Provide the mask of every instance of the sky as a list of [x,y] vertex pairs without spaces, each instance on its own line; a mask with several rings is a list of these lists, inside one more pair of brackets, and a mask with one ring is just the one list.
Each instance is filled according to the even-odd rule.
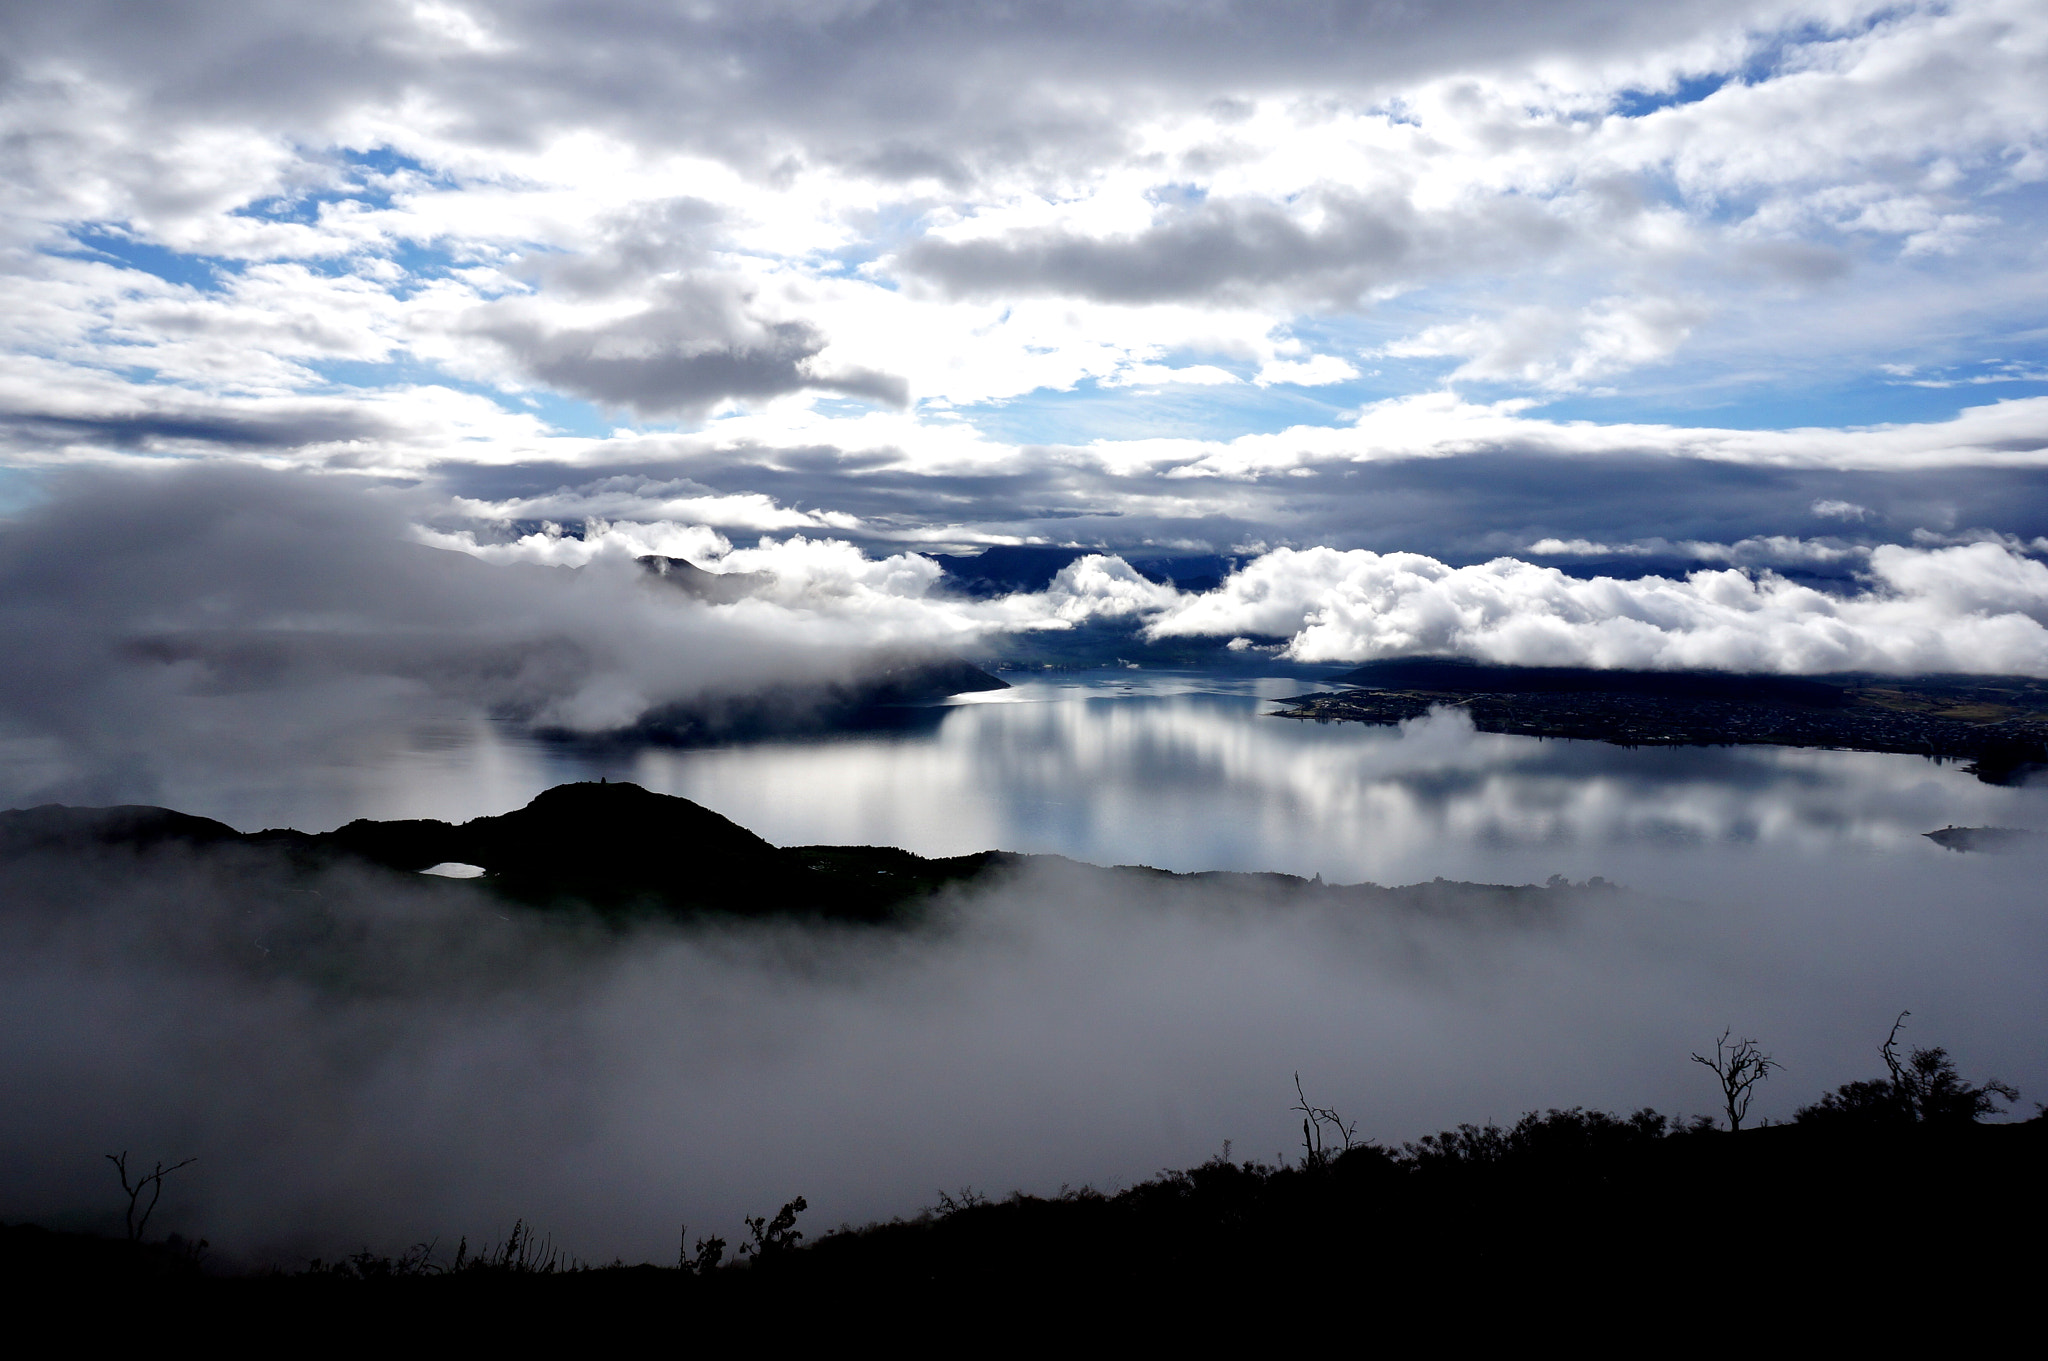
[[[2036,3],[1335,3],[498,3],[75,3],[0,11],[0,506],[19,522],[119,479],[222,464],[320,483],[330,501],[400,501],[422,541],[502,560],[573,563],[632,546],[815,586],[826,559],[939,616],[928,636],[958,635],[961,615],[911,553],[1033,543],[1101,551],[1061,598],[1017,603],[984,632],[1116,616],[1167,636],[1200,630],[1315,661],[1437,650],[1502,660],[1797,670],[2048,670],[2048,236],[2048,17]],[[1120,560],[1180,555],[1256,560],[1269,579],[1217,600],[1147,593]]]

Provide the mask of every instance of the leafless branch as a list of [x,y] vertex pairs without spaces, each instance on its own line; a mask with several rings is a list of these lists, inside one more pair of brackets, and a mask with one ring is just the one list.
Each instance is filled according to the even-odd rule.
[[[116,1166],[124,1193],[128,1196],[126,1215],[127,1241],[141,1242],[148,1221],[161,1197],[163,1178],[197,1161],[196,1156],[166,1167],[159,1161],[150,1173],[137,1175],[132,1184],[127,1163],[128,1153],[125,1149],[120,1155],[110,1154],[104,1156]],[[138,1220],[137,1209],[144,1190],[150,1191],[148,1203],[142,1209]]]
[[1903,1028],[1903,1021],[1911,1014],[1909,1010],[1903,1010],[1898,1015],[1880,1051],[1895,1087],[1903,1086],[1904,1077],[1904,1067],[1897,1054],[1897,1037],[1899,1030]]
[[[1321,1166],[1332,1158],[1355,1147],[1356,1121],[1346,1122],[1333,1109],[1315,1107],[1307,1101],[1298,1071],[1294,1075],[1299,1103],[1293,1109],[1304,1114],[1303,1131],[1306,1165],[1312,1167]],[[1335,1131],[1335,1139],[1341,1140],[1341,1147],[1332,1149],[1332,1141],[1325,1138],[1325,1126]]]
[[1713,1058],[1697,1053],[1690,1055],[1693,1061],[1709,1068],[1716,1076],[1722,1089],[1731,1132],[1739,1131],[1748,1111],[1755,1086],[1771,1073],[1785,1067],[1761,1050],[1758,1040],[1747,1038],[1729,1045],[1732,1028],[1728,1028],[1717,1038]]

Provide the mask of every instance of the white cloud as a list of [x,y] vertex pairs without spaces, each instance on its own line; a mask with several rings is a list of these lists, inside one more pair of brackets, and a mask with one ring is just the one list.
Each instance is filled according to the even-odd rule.
[[1886,470],[1973,466],[2048,466],[2048,398],[2021,398],[1966,409],[1950,420],[1855,427],[1760,430],[1547,420],[1522,414],[1531,404],[1523,398],[1476,404],[1447,391],[1384,400],[1366,407],[1351,427],[1295,427],[1279,433],[1247,435],[1227,442],[1155,441],[1132,445],[1126,459],[1141,455],[1185,477],[1257,477],[1320,464],[1451,457],[1500,449],[1567,458],[1642,453],[1726,463],[1767,466]]
[[488,501],[457,497],[450,504],[456,515],[497,522],[550,518],[560,521],[601,520],[610,517],[659,517],[661,522],[683,522],[739,531],[770,531],[798,529],[860,530],[859,518],[839,512],[808,512],[778,505],[771,497],[757,493],[721,494],[686,480],[665,480],[622,475],[540,496]]
[[1264,634],[1291,637],[1288,654],[1305,661],[1361,660],[1391,655],[1450,654],[1503,663],[1656,669],[1697,668],[1803,673],[1865,669],[1891,672],[1944,671],[2048,675],[2048,567],[1991,543],[1931,550],[1882,545],[1871,552],[1869,589],[1847,596],[1834,596],[1765,572],[1699,571],[1684,578],[1580,579],[1509,558],[1458,569],[1422,555],[1282,549],[1255,561],[1214,592],[1180,601],[1149,624],[1154,636]]
[[1645,556],[1657,551],[1653,546],[1639,543],[1608,544],[1581,538],[1565,540],[1552,537],[1539,540],[1529,545],[1525,551],[1535,556],[1564,556],[1593,557],[1618,556]]
[[1598,379],[1670,357],[1705,314],[1699,305],[1666,298],[1605,298],[1570,315],[1545,307],[1523,307],[1501,316],[1436,325],[1410,338],[1384,345],[1376,354],[1391,357],[1461,356],[1464,360],[1449,376],[1450,380],[1508,381],[1551,390],[1571,390]]

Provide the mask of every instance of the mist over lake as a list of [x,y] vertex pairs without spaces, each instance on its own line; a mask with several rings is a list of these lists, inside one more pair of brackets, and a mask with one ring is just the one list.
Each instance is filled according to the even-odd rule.
[[1558,887],[1534,910],[1357,911],[1251,887],[1166,881],[1113,891],[1052,861],[956,894],[923,926],[883,931],[764,924],[595,931],[571,921],[518,922],[338,875],[318,891],[357,935],[340,981],[247,973],[267,905],[247,887],[168,860],[148,877],[90,880],[74,910],[24,918],[21,902],[68,900],[64,885],[16,883],[6,958],[9,1090],[37,1093],[5,1119],[0,1213],[89,1225],[106,1209],[98,1142],[200,1155],[164,1211],[249,1261],[495,1232],[523,1215],[587,1257],[663,1258],[681,1221],[719,1232],[802,1193],[818,1226],[914,1213],[945,1190],[1118,1186],[1217,1152],[1280,1156],[1293,1144],[1291,1074],[1383,1141],[1551,1105],[1712,1110],[1715,1092],[1685,1056],[1728,1026],[1765,1037],[1791,1070],[1765,1090],[1758,1112],[1782,1117],[1819,1088],[1868,1074],[1890,1017],[1910,1006],[1916,1032],[2031,1092],[2048,1080],[2035,962],[2048,946],[2036,855],[1953,854],[1920,835],[1944,824],[2044,826],[2042,789],[1991,786],[1924,758],[1770,748],[1621,748],[1480,734],[1449,712],[1396,728],[1305,724],[1266,716],[1302,679],[1102,673],[1031,678],[993,697],[910,716],[896,730],[704,750],[585,751],[477,730],[396,736],[378,758],[284,787],[261,772],[223,770],[167,800],[244,825],[501,812],[551,784],[603,775],[690,797],[783,844],[874,842],[942,855],[994,847],[1177,870],[1272,869],[1339,882],[1612,880],[1621,888]]

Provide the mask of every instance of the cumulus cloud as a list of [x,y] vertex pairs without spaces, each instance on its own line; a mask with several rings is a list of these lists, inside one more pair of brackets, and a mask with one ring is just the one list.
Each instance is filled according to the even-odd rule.
[[1535,556],[1543,557],[1564,556],[1588,557],[1647,556],[1657,551],[1653,546],[1643,543],[1608,544],[1581,538],[1566,540],[1553,537],[1540,540],[1528,546],[1526,551]]
[[1892,471],[1942,467],[2036,467],[2048,462],[2048,398],[2020,398],[1965,409],[1950,419],[1841,428],[1747,429],[1554,420],[1526,414],[1532,403],[1524,398],[1481,404],[1443,391],[1374,402],[1349,426],[1305,426],[1238,437],[1227,442],[1169,439],[1130,444],[1131,452],[1181,476],[1245,477],[1287,472],[1321,463],[1461,457],[1493,450],[1570,457],[1648,453],[1731,464]]
[[458,516],[500,522],[525,521],[544,518],[565,521],[631,516],[743,530],[837,529],[858,530],[861,523],[856,517],[833,511],[809,512],[779,505],[772,498],[758,493],[722,494],[688,479],[661,479],[644,476],[618,475],[541,495],[493,501],[456,497],[450,507]]
[[521,298],[485,304],[460,322],[463,333],[500,346],[520,373],[559,391],[646,416],[698,415],[722,401],[762,400],[807,390],[838,393],[901,405],[909,399],[903,379],[861,370],[830,373],[816,362],[827,341],[812,324],[799,320],[767,321],[753,314],[731,280],[693,278],[666,282],[624,314],[582,322]]
[[1580,538],[1568,540],[1547,537],[1528,546],[1527,553],[1539,557],[1595,558],[1678,558],[1754,567],[1836,567],[1845,564],[1863,565],[1870,551],[1864,546],[1804,539],[1786,535],[1753,536],[1731,544],[1694,540],[1673,541],[1660,538],[1620,543],[1602,543]]
[[1256,560],[1209,594],[1182,600],[1147,625],[1153,636],[1265,634],[1292,638],[1287,653],[1299,660],[1332,661],[1409,654],[1449,654],[1502,663],[1657,669],[1704,668],[1783,673],[1952,671],[2048,675],[2048,566],[1991,543],[1927,551],[1886,544],[1870,551],[1868,588],[1846,596],[1830,594],[1767,572],[1699,571],[1682,578],[1580,579],[1510,558],[1457,569],[1421,555],[1281,549]]

